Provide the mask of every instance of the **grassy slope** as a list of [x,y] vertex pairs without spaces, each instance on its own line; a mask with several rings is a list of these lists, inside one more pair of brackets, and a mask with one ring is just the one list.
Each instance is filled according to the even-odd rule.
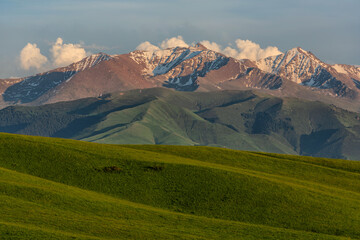
[[2,193],[0,199],[1,209],[0,232],[3,239],[12,239],[16,236],[25,239],[41,239],[45,238],[58,239],[71,239],[75,237],[79,239],[123,239],[127,238],[134,239],[147,238],[158,239],[235,239],[240,236],[244,239],[259,239],[272,236],[273,239],[336,239],[336,237],[322,234],[317,234],[238,222],[215,219],[173,212],[127,201],[90,191],[64,185],[0,168]]
[[[337,239],[337,237],[360,238],[360,162],[346,161],[237,151],[207,147],[187,147],[139,145],[103,145],[69,140],[0,134],[0,236],[11,239],[16,235],[36,239],[42,238],[63,239],[75,237],[81,239],[142,239],[172,239]],[[104,167],[115,166],[120,170],[113,172],[103,171]]]

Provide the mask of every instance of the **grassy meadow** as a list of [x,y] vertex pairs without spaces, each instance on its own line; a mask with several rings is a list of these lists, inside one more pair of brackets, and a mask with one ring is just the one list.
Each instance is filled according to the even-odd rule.
[[222,239],[360,239],[360,162],[353,161],[253,152],[238,151],[221,148],[194,146],[134,145],[109,145],[70,140],[7,134],[0,134],[0,239]]

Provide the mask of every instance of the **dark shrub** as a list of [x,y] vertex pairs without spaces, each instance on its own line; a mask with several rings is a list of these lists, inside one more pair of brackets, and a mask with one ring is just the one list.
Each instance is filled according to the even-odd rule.
[[111,173],[121,172],[122,170],[122,169],[116,166],[108,166],[110,167],[105,167],[101,169],[95,169],[100,172]]
[[158,171],[162,171],[164,168],[164,166],[147,166],[146,168],[147,170]]

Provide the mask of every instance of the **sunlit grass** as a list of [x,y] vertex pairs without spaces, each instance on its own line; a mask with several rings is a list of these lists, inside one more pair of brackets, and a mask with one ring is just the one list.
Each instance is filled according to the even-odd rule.
[[0,134],[0,239],[178,239],[339,239],[360,238],[360,163],[350,161],[237,151],[218,148],[169,146],[133,145],[107,145],[60,139],[54,139],[6,134]]

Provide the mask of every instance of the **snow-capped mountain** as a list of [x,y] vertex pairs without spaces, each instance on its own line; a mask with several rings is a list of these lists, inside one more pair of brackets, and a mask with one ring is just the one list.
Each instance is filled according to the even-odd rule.
[[337,64],[331,65],[324,63],[311,53],[300,48],[295,48],[277,56],[268,57],[255,62],[246,59],[238,60],[208,49],[199,43],[192,47],[184,48],[179,47],[149,52],[138,50],[125,54],[111,56],[103,53],[92,55],[68,66],[22,79],[0,80],[3,101],[1,105],[6,106],[14,104],[26,104],[37,105],[47,103],[72,100],[87,97],[96,97],[106,93],[136,89],[159,87],[171,88],[182,91],[209,91],[220,90],[253,89],[265,90],[272,95],[291,96],[316,100],[324,96],[334,98],[329,102],[336,104],[343,99],[359,103],[360,83],[360,69],[355,66]]
[[354,66],[344,65],[330,65],[321,61],[313,54],[298,47],[290,50],[283,54],[262,59],[256,62],[257,67],[265,72],[272,73],[301,85],[311,87],[330,90],[334,95],[344,97],[355,98],[357,94],[355,87],[359,88],[360,70]]
[[203,88],[219,88],[216,84],[206,83],[200,84],[199,80],[204,78],[208,79],[214,70],[227,69],[227,66],[238,67],[234,73],[222,71],[222,76],[217,76],[217,82],[234,77],[239,71],[245,71],[246,69],[241,62],[225,56],[225,55],[206,49],[202,44],[198,44],[194,47],[166,49],[153,52],[135,51],[130,53],[130,58],[140,65],[144,67],[142,74],[148,80],[155,79],[163,85],[163,86],[183,91],[192,91]]

